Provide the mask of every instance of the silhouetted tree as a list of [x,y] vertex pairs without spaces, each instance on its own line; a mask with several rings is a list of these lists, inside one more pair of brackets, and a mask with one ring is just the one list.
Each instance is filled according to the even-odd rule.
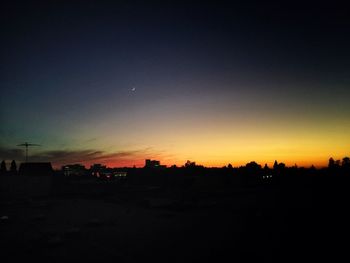
[[256,161],[252,161],[248,163],[243,168],[243,173],[245,177],[245,180],[252,181],[250,180],[256,181],[257,178],[261,178],[260,177],[262,174],[263,170],[261,169],[261,165],[255,162]]
[[274,174],[277,175],[281,175],[285,168],[285,164],[281,162],[282,163],[278,163],[276,159],[273,166]]
[[232,169],[233,167],[231,163],[230,162],[227,166],[227,168]]
[[11,164],[10,169],[11,174],[17,174],[17,166],[15,160],[12,160]]
[[333,158],[331,157],[329,160],[328,164],[328,168],[334,168],[335,166],[335,162]]
[[6,174],[7,170],[5,161],[3,160],[1,163],[0,170],[0,174]]
[[191,168],[196,166],[195,162],[192,162],[188,160],[187,161],[184,166],[187,168]]
[[286,165],[283,163],[279,163],[278,165],[278,169],[282,170],[285,169]]
[[257,164],[255,161],[251,161],[253,162],[250,162],[246,164],[246,168],[250,170],[259,170],[261,169],[261,165]]
[[335,160],[332,158],[330,158],[329,161],[328,168],[332,173],[333,175],[337,175],[341,174],[341,167],[342,169],[341,164],[342,164],[340,160]]
[[344,157],[342,161],[342,167],[345,168],[349,168],[350,166],[350,158],[348,157]]

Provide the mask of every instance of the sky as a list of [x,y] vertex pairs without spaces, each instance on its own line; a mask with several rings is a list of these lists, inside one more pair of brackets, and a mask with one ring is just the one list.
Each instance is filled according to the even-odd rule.
[[243,1],[213,1],[209,4],[202,1],[88,1],[32,1],[3,3],[1,8],[0,123],[0,160],[24,162],[24,149],[16,145],[25,142],[41,144],[29,149],[29,161],[50,161],[56,168],[63,164],[80,163],[87,165],[102,163],[112,167],[131,166],[143,167],[145,158],[156,159],[167,165],[182,165],[188,160],[207,166],[221,167],[230,163],[235,167],[253,161],[271,166],[276,159],[289,165],[310,166],[326,166],[330,157],[340,159],[350,155],[350,31],[349,9],[334,3],[326,5],[298,1],[278,3]]

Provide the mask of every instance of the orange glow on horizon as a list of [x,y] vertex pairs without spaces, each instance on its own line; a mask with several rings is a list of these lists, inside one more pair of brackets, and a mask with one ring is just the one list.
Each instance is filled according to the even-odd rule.
[[[88,168],[92,165],[98,163],[105,165],[108,167],[112,168],[133,167],[140,168],[144,167],[145,163],[145,159],[131,160],[120,160],[116,161],[110,160],[102,160],[94,162],[95,161],[77,162]],[[228,165],[229,164],[236,168],[241,166],[245,166],[248,162],[255,161],[263,167],[266,163],[272,169],[275,159],[266,161],[267,160],[248,160],[237,162],[232,161],[224,162],[216,162],[210,161],[204,162],[196,161],[194,158],[189,161],[194,161],[198,165],[202,165],[208,168],[220,168]],[[307,168],[313,165],[317,168],[323,168],[328,166],[328,162],[330,157],[321,160],[314,159],[307,161],[303,160],[295,161],[285,161],[281,159],[276,159],[278,163],[285,163],[287,167],[291,167],[295,165],[299,167],[303,167]],[[187,160],[170,162],[172,161],[165,159],[158,159],[162,165],[167,165],[165,166],[170,167],[175,164],[177,167],[181,167],[185,164]],[[54,169],[60,169],[64,165],[71,164],[69,163],[53,163]],[[344,156],[338,158],[332,157],[336,160],[338,159],[341,160]]]

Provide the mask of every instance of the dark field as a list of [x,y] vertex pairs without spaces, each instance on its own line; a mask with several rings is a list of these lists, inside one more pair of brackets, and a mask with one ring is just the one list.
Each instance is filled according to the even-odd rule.
[[1,262],[14,262],[18,260],[30,260],[52,262],[139,262],[143,261],[160,262],[278,262],[307,260],[312,263],[323,259],[333,262],[346,262],[349,258],[348,252],[349,198],[349,179],[345,176],[316,176],[292,177],[261,183],[244,182],[235,178],[225,178],[212,176],[170,177],[165,180],[160,176],[130,177],[124,181],[105,182],[93,179],[83,180],[62,178],[58,176],[54,179],[48,195],[40,196],[17,195],[4,190],[4,186],[7,182],[2,181],[1,220],[0,231]]

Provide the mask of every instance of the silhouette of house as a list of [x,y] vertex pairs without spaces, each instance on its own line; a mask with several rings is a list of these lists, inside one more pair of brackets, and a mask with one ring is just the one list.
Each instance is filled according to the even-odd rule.
[[41,163],[22,163],[20,166],[19,171],[19,175],[28,176],[52,176],[53,174],[53,170],[50,162],[43,162]]
[[19,168],[19,176],[17,176],[18,180],[18,193],[22,195],[31,196],[46,196],[50,194],[51,190],[53,174],[53,170],[50,162],[43,162],[41,163],[22,163]]
[[156,160],[146,159],[145,162],[145,168],[164,168],[167,166],[163,165],[160,165],[160,161]]

